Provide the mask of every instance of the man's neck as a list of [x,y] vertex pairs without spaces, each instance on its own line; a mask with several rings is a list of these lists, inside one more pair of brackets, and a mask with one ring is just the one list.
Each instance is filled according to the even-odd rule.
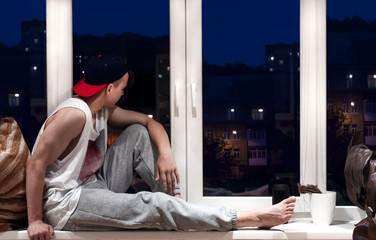
[[91,112],[93,117],[94,117],[96,113],[102,109],[104,105],[103,106],[103,102],[101,98],[101,95],[97,96],[87,97],[78,97],[82,100],[89,106]]

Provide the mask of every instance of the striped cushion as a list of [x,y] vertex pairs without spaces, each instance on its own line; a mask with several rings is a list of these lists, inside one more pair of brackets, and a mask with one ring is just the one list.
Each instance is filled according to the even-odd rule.
[[0,231],[5,231],[17,228],[22,228],[27,226],[27,213],[26,202],[25,179],[25,165],[30,153],[17,122],[12,118],[2,118],[0,121]]

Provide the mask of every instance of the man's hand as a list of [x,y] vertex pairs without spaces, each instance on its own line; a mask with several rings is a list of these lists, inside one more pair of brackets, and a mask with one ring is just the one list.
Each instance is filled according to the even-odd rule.
[[120,128],[124,128],[132,124],[140,124],[146,127],[153,142],[156,145],[159,152],[159,156],[156,165],[156,176],[155,181],[161,180],[163,188],[169,193],[173,193],[175,189],[175,180],[179,185],[180,181],[178,171],[174,160],[172,156],[171,147],[169,142],[169,138],[164,128],[161,124],[144,114],[132,111],[122,109],[116,106],[109,109],[109,116],[108,123],[116,127]]
[[30,240],[49,240],[53,238],[54,234],[54,230],[52,226],[44,223],[43,221],[39,220],[32,222],[29,226],[27,230]]
[[156,172],[156,179],[154,180],[158,181],[160,178],[162,182],[162,185],[165,191],[169,191],[167,192],[172,194],[175,189],[175,179],[179,185],[180,181],[179,174],[174,160],[172,156],[172,154],[170,150],[168,153],[164,153],[160,154],[158,160],[157,159]]
[[182,199],[184,198],[180,195],[182,194],[176,194],[174,197],[181,199]]

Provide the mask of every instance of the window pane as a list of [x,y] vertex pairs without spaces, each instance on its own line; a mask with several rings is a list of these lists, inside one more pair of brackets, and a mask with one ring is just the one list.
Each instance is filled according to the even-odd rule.
[[46,31],[46,18],[45,14],[46,10],[46,0],[37,0],[33,1],[23,0],[19,1],[7,1],[3,3],[3,10],[0,16],[1,28],[3,33],[0,37],[0,68],[1,74],[0,97],[0,117],[8,116],[16,119],[23,133],[25,139],[30,149],[32,148],[38,131],[46,116]]
[[[122,56],[134,73],[135,79],[133,86],[126,100],[117,104],[121,107],[146,114],[163,124],[168,133],[170,132],[170,114],[169,93],[170,85],[169,62],[169,0],[157,1],[150,0],[142,1],[117,1],[81,0],[73,2],[74,54],[74,81],[78,82],[82,77],[85,63],[90,57],[100,54],[112,54]],[[109,144],[115,139],[119,132],[114,129],[109,129]]]
[[374,127],[376,122],[375,105],[376,96],[374,92],[376,79],[375,57],[376,49],[375,43],[376,39],[375,22],[376,18],[372,9],[376,8],[376,2],[364,0],[358,2],[354,6],[353,1],[333,0],[327,2],[327,81],[328,85],[327,92],[328,109],[327,130],[327,189],[337,191],[337,205],[352,205],[347,196],[345,179],[343,174],[347,151],[347,148],[353,135],[357,131],[361,131],[361,141],[371,148],[376,148],[376,137],[374,131]]
[[[204,196],[219,195],[239,195],[270,196],[273,184],[289,184],[291,194],[298,195],[296,185],[299,180],[299,58],[299,1],[243,1],[239,0],[229,1],[204,0],[203,5],[203,110],[203,122],[204,154],[203,158],[204,180]],[[212,132],[212,138],[208,139],[205,132]],[[229,137],[233,132],[236,132],[236,137]]]

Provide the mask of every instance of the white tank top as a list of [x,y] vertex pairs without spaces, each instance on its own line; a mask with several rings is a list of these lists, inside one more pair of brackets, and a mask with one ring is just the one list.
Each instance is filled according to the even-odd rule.
[[74,149],[62,160],[56,160],[47,167],[46,171],[44,191],[43,202],[43,206],[44,220],[58,230],[62,229],[75,209],[78,203],[82,187],[96,180],[95,174],[86,177],[84,183],[79,179],[82,174],[89,141],[95,141],[103,157],[107,147],[107,129],[108,109],[104,108],[96,113],[96,124],[95,129],[92,122],[92,114],[87,104],[79,98],[70,98],[59,105],[56,109],[47,119],[41,128],[33,148],[33,153],[39,141],[40,136],[43,132],[46,123],[49,118],[62,108],[71,107],[80,109],[86,114],[86,122],[78,142]]

